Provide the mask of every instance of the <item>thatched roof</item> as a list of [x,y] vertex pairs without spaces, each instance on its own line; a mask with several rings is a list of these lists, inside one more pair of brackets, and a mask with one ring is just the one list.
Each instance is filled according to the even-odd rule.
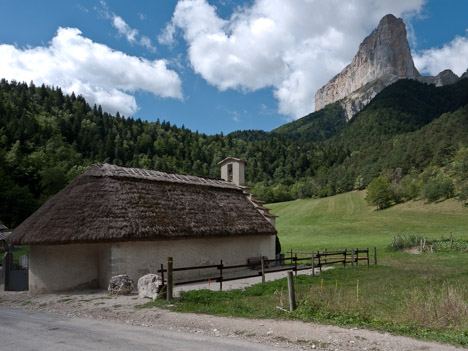
[[276,233],[274,227],[258,212],[239,187],[231,183],[222,180],[174,174],[135,168],[127,168],[106,164],[96,164],[48,201],[37,211],[16,228],[8,240],[13,244],[29,244],[33,245],[145,240],[240,236],[247,235],[267,235]]

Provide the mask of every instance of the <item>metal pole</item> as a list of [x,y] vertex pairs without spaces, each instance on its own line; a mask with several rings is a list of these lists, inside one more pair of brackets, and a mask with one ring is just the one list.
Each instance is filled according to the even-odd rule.
[[172,257],[168,257],[168,261],[167,276],[168,274],[167,281],[167,301],[170,303],[173,297],[173,259]]
[[293,273],[292,271],[288,271],[287,274],[288,286],[289,298],[290,310],[291,312],[295,310],[296,308],[295,294],[294,285]]

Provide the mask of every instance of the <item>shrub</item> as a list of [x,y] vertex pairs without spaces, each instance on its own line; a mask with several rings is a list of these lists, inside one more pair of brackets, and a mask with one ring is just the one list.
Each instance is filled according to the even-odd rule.
[[367,189],[367,193],[365,199],[368,204],[371,205],[377,206],[377,209],[384,209],[390,207],[394,196],[391,187],[386,178],[382,177],[378,177],[373,180],[369,185]]
[[434,179],[430,179],[424,186],[423,190],[424,196],[429,202],[433,202],[443,198],[449,199],[447,198],[453,197],[455,188],[452,180],[446,177],[439,177]]
[[461,203],[462,201],[462,206],[464,206],[467,204],[468,200],[468,183],[461,186],[459,194],[458,198]]

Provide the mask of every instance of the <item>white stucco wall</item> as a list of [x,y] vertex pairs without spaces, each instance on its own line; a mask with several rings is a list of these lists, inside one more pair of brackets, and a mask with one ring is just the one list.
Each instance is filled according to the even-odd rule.
[[[264,256],[273,259],[275,255],[275,235],[264,235],[262,236],[250,236],[231,238],[207,239],[191,239],[179,240],[122,242],[106,244],[81,244],[38,246],[31,246],[30,255],[29,289],[31,293],[42,293],[87,288],[107,288],[110,278],[115,275],[127,273],[136,285],[140,277],[149,273],[156,273],[162,263],[167,269],[167,257],[174,257],[174,268],[188,266],[219,264],[222,259],[224,265],[246,264],[249,257]],[[204,271],[176,272],[175,279],[208,274]]]
[[98,249],[98,262],[99,268],[98,266],[99,272],[99,288],[107,288],[111,277],[111,272],[110,268],[111,264],[111,244],[99,244]]
[[98,287],[99,281],[99,244],[75,244],[71,245],[30,246],[29,288],[30,293],[44,293],[48,292],[70,290],[79,288],[94,287]]
[[[224,265],[231,265],[246,264],[249,257],[266,256],[272,260],[275,256],[275,235],[254,236],[231,238],[207,239],[193,239],[160,241],[130,242],[112,243],[111,275],[126,274],[136,283],[141,276],[150,273],[156,273],[162,263],[167,269],[167,257],[173,257],[174,263],[174,268],[188,266],[219,264],[222,259]],[[206,269],[202,271],[176,272],[175,279],[194,276],[207,273]]]

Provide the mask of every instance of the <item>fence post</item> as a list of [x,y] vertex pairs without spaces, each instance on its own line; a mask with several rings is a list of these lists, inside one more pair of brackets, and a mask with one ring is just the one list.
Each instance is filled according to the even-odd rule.
[[6,252],[4,255],[2,264],[2,268],[4,281],[4,290],[9,292],[10,270],[12,270],[13,258],[13,254],[10,252]]
[[296,277],[297,275],[297,271],[298,273],[297,266],[297,253],[295,253],[294,262],[295,260],[295,266],[294,268],[295,272]]
[[376,247],[374,247],[374,264],[377,265],[377,254]]
[[219,268],[220,268],[220,291],[222,291],[223,275],[223,261],[221,260]]
[[288,271],[287,274],[288,286],[289,298],[290,310],[291,312],[295,310],[296,308],[295,293],[294,286],[293,273],[292,271]]
[[359,262],[359,250],[357,247],[356,252],[356,266],[358,266]]
[[453,246],[453,236],[451,231],[450,233],[450,250],[452,250]]
[[167,301],[170,303],[173,297],[173,259],[172,257],[168,257],[168,267],[167,271],[168,275],[167,280]]
[[164,271],[164,266],[165,265],[161,264],[161,278],[163,286],[165,284]]
[[320,274],[322,271],[322,266],[320,258],[320,252],[318,251],[317,250],[318,262]]
[[262,283],[265,283],[265,274],[264,263],[264,259],[262,255],[261,260],[261,267],[262,279]]
[[351,266],[354,267],[354,249],[352,249],[351,254],[352,259],[351,262]]
[[315,276],[315,272],[314,261],[314,252],[311,253],[312,257],[312,276]]
[[343,266],[346,267],[346,263],[347,253],[347,249],[345,249],[344,252],[344,257]]
[[369,266],[369,248],[367,248],[367,266]]

